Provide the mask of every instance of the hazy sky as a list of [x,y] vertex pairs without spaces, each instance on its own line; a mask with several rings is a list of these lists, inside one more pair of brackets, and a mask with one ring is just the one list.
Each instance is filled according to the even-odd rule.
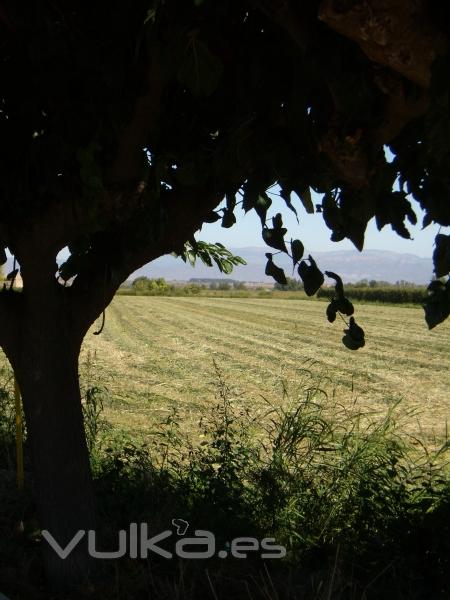
[[[298,238],[302,241],[307,249],[311,251],[354,250],[353,244],[347,240],[337,243],[330,241],[331,232],[325,224],[321,214],[308,215],[304,210],[299,199],[293,194],[292,199],[299,215],[299,223],[297,223],[295,216],[286,206],[281,198],[275,195],[271,196],[273,202],[268,216],[273,216],[277,211],[282,213],[285,226],[288,230],[287,239]],[[364,249],[389,250],[414,254],[424,257],[431,257],[433,250],[434,237],[439,231],[438,225],[431,225],[422,231],[421,224],[423,214],[418,204],[413,201],[413,207],[417,215],[419,224],[415,227],[407,225],[413,239],[405,240],[392,231],[390,225],[384,227],[379,233],[374,220],[369,223],[366,233]],[[259,218],[253,210],[245,214],[239,206],[236,210],[237,223],[231,229],[225,229],[220,226],[220,221],[213,224],[205,224],[201,231],[197,233],[196,238],[208,242],[220,242],[229,247],[264,246],[261,236],[261,224]],[[313,194],[313,203],[320,203],[321,196]],[[448,233],[448,229],[441,228],[441,233]]]

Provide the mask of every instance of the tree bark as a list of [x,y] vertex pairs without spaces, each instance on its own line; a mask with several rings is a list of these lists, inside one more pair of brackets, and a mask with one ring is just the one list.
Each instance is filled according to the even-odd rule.
[[[21,304],[15,340],[5,350],[12,364],[22,395],[33,470],[33,487],[41,529],[46,529],[63,549],[77,532],[94,528],[94,499],[90,465],[84,430],[78,374],[78,357],[84,332],[75,331],[67,302],[66,291],[53,279],[48,289],[24,291],[20,300]],[[48,580],[53,588],[66,589],[86,581],[92,568],[85,542],[86,536],[66,559],[61,559],[45,540],[43,540],[44,562]]]

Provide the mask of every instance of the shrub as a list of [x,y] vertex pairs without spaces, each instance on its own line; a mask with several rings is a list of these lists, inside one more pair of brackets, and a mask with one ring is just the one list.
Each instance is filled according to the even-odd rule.
[[[426,289],[422,287],[391,286],[387,287],[373,287],[370,284],[362,287],[345,286],[346,295],[350,300],[387,303],[416,304],[420,304],[424,302],[426,295]],[[334,294],[334,288],[320,288],[316,297],[323,298],[332,298]]]
[[[280,401],[252,414],[236,401],[242,395],[231,387],[219,366],[215,364],[215,402],[199,423],[198,431],[182,435],[177,410],[173,409],[145,443],[111,429],[99,437],[97,424],[102,417],[102,404],[93,405],[89,418],[94,422],[91,451],[96,452],[95,483],[100,500],[104,549],[117,547],[117,531],[132,522],[149,522],[155,534],[169,527],[173,518],[182,518],[193,528],[207,529],[215,534],[218,549],[235,536],[273,537],[289,551],[285,560],[262,564],[257,557],[233,563],[213,558],[208,561],[166,562],[154,559],[149,579],[147,561],[108,562],[105,568],[114,577],[95,598],[115,596],[127,599],[150,596],[186,598],[205,597],[215,581],[222,591],[220,597],[338,598],[405,598],[446,597],[450,564],[450,528],[448,520],[450,485],[444,459],[450,443],[434,453],[424,449],[423,455],[400,433],[394,405],[383,418],[376,420],[367,415],[349,412],[334,399],[332,384],[308,373],[294,385],[280,381]],[[11,563],[11,547],[0,545],[0,560]],[[86,372],[84,376],[87,389],[95,389]],[[270,580],[263,582],[258,577],[265,568]],[[269,585],[270,594],[259,594],[263,585]],[[205,566],[210,574],[205,589]],[[14,585],[24,585],[16,576]],[[177,576],[182,568],[182,582]]]
[[[157,514],[162,524],[177,516],[191,523],[200,523],[215,533],[217,544],[223,544],[233,536],[273,537],[288,548],[288,558],[271,568],[278,595],[285,584],[285,570],[291,568],[290,585],[300,576],[310,581],[311,589],[303,584],[302,598],[364,597],[364,588],[371,585],[372,597],[417,597],[445,587],[450,560],[449,526],[445,515],[450,505],[450,485],[442,460],[448,448],[421,455],[398,433],[395,405],[383,419],[373,420],[367,415],[350,413],[333,400],[332,390],[308,376],[296,386],[283,384],[280,402],[253,416],[236,405],[238,394],[227,382],[220,368],[216,365],[216,402],[200,422],[198,431],[187,437],[181,435],[177,412],[173,411],[158,429],[149,445],[126,444],[109,452],[98,477],[98,484],[107,488],[114,484],[113,506],[118,524],[128,519]],[[251,574],[246,586],[250,585],[253,561],[247,561],[239,581]],[[286,591],[286,597],[296,597],[291,589]],[[321,584],[326,592],[324,597],[319,593]],[[322,583],[315,586],[317,574]],[[216,568],[223,573],[223,563]],[[232,597],[249,597],[242,593]]]
[[274,288],[275,290],[284,291],[302,291],[304,288],[302,281],[287,277],[287,284],[283,285],[283,284],[276,283],[274,284]]
[[142,276],[135,279],[132,283],[131,288],[136,294],[157,295],[164,295],[170,292],[172,288],[165,280],[164,278],[150,279],[144,276]]

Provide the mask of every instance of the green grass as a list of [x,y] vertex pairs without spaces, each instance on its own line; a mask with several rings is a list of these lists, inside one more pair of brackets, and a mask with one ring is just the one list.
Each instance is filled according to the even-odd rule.
[[[196,598],[251,599],[355,600],[448,598],[450,488],[447,463],[448,443],[437,452],[430,451],[444,441],[449,376],[444,367],[450,347],[449,324],[427,333],[421,310],[366,305],[357,307],[357,318],[367,331],[367,345],[356,354],[340,344],[343,324],[326,322],[323,302],[278,299],[130,297],[120,296],[109,306],[102,336],[87,335],[80,365],[84,412],[99,508],[99,527],[106,550],[117,547],[116,531],[132,522],[148,522],[155,534],[171,526],[173,517],[186,519],[192,527],[214,531],[219,549],[236,536],[272,537],[288,549],[285,561],[261,561],[256,555],[245,561],[216,558],[206,561],[120,559],[103,565],[101,579],[74,595],[78,600],[157,598],[192,600]],[[12,599],[48,600],[49,596],[42,573],[39,533],[27,475],[25,493],[19,496],[14,489],[13,397],[9,373],[3,370],[0,391],[0,578],[2,589]],[[23,533],[14,533],[20,515]]]
[[356,412],[384,415],[387,407],[401,398],[405,433],[421,436],[430,445],[437,445],[444,440],[450,405],[448,398],[450,371],[446,368],[450,347],[450,323],[446,322],[431,332],[427,330],[421,309],[373,305],[356,305],[356,319],[366,330],[366,347],[354,353],[341,344],[343,322],[329,324],[325,317],[325,304],[318,301],[250,298],[168,297],[118,296],[107,310],[105,328],[101,336],[87,335],[82,352],[82,365],[89,353],[95,364],[93,384],[104,387],[105,414],[110,422],[128,431],[146,436],[174,407],[179,411],[182,427],[187,431],[193,428],[212,401],[213,359],[220,364],[229,382],[243,392],[242,407],[256,413],[264,408],[263,397],[272,402],[279,397],[282,381],[296,383],[306,372],[327,380],[326,387],[342,404]]
[[[147,522],[153,535],[170,527],[174,517],[186,519],[192,531],[199,527],[215,533],[216,552],[236,537],[272,538],[287,549],[286,559],[262,561],[254,552],[246,560],[214,557],[207,561],[163,560],[153,556],[148,560],[122,559],[101,564],[100,578],[70,596],[48,596],[39,553],[42,542],[30,495],[29,481],[22,498],[15,492],[11,476],[0,491],[0,582],[11,599],[48,600],[88,600],[152,598],[190,600],[206,597],[240,600],[274,600],[300,598],[307,600],[386,600],[417,600],[448,597],[450,485],[444,467],[447,452],[444,447],[440,453],[418,452],[398,428],[396,406],[391,407],[382,419],[365,419],[348,411],[337,398],[327,393],[327,381],[304,372],[295,385],[284,384],[274,405],[266,402],[264,414],[241,410],[243,398],[226,379],[218,363],[213,363],[214,392],[212,402],[204,411],[202,421],[188,432],[183,431],[180,416],[175,409],[144,444],[138,437],[121,437],[101,425],[102,414],[95,388],[87,388],[84,420],[89,434],[99,517],[97,529],[102,534],[102,549],[116,549],[116,532],[131,522]],[[8,424],[0,420],[0,440],[13,444]],[[19,514],[23,520],[23,533],[12,534]],[[7,391],[3,403],[11,408],[14,399]],[[176,537],[164,545],[172,551]]]

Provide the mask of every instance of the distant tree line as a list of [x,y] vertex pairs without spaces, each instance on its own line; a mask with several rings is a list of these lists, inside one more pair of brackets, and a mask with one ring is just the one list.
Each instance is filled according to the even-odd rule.
[[244,282],[240,281],[235,281],[231,282],[224,280],[220,281],[215,281],[211,282],[208,286],[210,290],[219,290],[223,291],[235,289],[233,290],[246,290],[247,288]]
[[[364,278],[355,282],[346,282],[344,286],[348,289],[357,289],[361,288],[380,289],[391,288],[389,289],[406,288],[413,290],[424,290],[426,287],[404,280],[400,280],[393,283],[381,280],[377,280]],[[287,277],[287,284],[283,285],[284,284],[274,283],[274,289],[280,291],[303,291],[304,288],[301,280]],[[328,292],[325,287],[325,296],[328,296]]]
[[283,284],[277,283],[274,284],[274,289],[280,291],[303,291],[304,287],[302,282],[303,281],[292,278],[286,277],[287,284]]
[[367,279],[365,278],[355,282],[344,283],[347,288],[368,288],[403,288],[420,289],[424,289],[425,286],[416,284],[405,280],[399,280],[394,283],[389,282],[381,280]]
[[[235,293],[241,296],[254,294],[265,297],[270,297],[273,292],[260,288],[248,289],[244,282],[234,280],[218,279],[205,280],[201,279],[191,280],[183,285],[169,283],[163,278],[149,278],[145,276],[140,276],[132,281],[131,285],[122,287],[120,293],[134,295],[169,296],[193,296],[202,294],[226,292],[231,296]],[[386,303],[411,304],[420,304],[424,302],[427,293],[425,286],[419,286],[407,281],[399,281],[395,283],[373,280],[363,279],[357,282],[345,284],[346,293],[350,300]],[[290,292],[303,292],[303,283],[299,280],[292,278],[287,278],[287,283],[283,285],[276,283],[273,287],[273,291]],[[320,288],[317,294],[318,298],[332,298],[334,293],[334,286]]]
[[127,291],[137,295],[159,295],[163,296],[170,295],[195,295],[207,287],[191,282],[183,286],[176,286],[173,284],[169,283],[163,278],[149,278],[145,276],[141,276],[135,279],[134,279]]
[[124,286],[120,293],[136,295],[159,295],[164,296],[197,295],[202,291],[210,290],[213,291],[230,291],[234,290],[243,291],[247,290],[245,283],[240,281],[220,279],[211,280],[210,283],[205,283],[204,280],[191,280],[182,286],[167,282],[164,278],[149,278],[145,276],[140,276],[132,281],[131,285]]
[[[347,296],[350,300],[400,304],[421,304],[425,301],[427,293],[425,287],[417,286],[410,284],[405,285],[399,284],[390,284],[380,285],[380,281],[375,285],[370,285],[370,281],[369,284],[360,286],[356,284],[346,284],[345,287]],[[334,288],[329,288],[323,287],[317,292],[317,297],[322,298],[332,298],[334,294]]]

